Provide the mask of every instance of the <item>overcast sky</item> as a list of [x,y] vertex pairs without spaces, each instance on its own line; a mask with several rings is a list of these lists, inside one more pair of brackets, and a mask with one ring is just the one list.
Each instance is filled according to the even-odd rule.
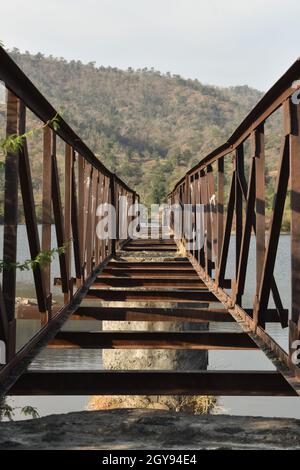
[[246,84],[265,91],[300,55],[300,0],[111,0],[51,0],[47,2],[39,0],[15,0],[2,3],[0,38],[7,47],[17,47],[22,51],[39,52],[69,59],[79,59],[84,62],[95,61],[97,65],[113,66],[125,69],[130,66],[134,68],[153,67],[163,72],[177,73],[187,78],[197,78],[204,83],[225,86]]

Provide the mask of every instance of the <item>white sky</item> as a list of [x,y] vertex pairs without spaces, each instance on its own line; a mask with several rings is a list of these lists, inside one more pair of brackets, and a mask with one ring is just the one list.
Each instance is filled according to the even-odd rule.
[[79,59],[84,62],[95,61],[97,65],[113,66],[125,69],[130,66],[135,68],[152,67],[163,72],[177,73],[187,78],[198,78],[201,82],[223,86],[247,84],[262,90],[269,88],[300,55],[300,0],[294,0],[51,0],[47,2],[39,0],[15,0],[1,4],[1,21],[0,38],[7,47],[17,47],[22,51],[39,52],[69,59]]

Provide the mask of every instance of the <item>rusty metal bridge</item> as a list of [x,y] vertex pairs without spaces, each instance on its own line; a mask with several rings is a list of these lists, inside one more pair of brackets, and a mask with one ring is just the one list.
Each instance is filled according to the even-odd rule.
[[[171,222],[169,239],[121,240],[117,233],[116,239],[104,241],[96,237],[97,204],[108,202],[118,208],[121,195],[129,204],[139,201],[139,195],[105,167],[61,116],[58,128],[50,123],[57,112],[4,50],[0,47],[0,79],[7,89],[6,110],[6,136],[26,135],[26,114],[34,115],[43,125],[42,150],[42,227],[39,231],[36,213],[35,191],[32,183],[30,148],[25,137],[17,149],[7,151],[5,161],[3,256],[4,265],[0,293],[0,339],[6,346],[6,363],[0,366],[0,390],[2,395],[79,395],[100,394],[249,395],[296,396],[300,394],[300,368],[294,358],[300,336],[300,106],[293,104],[294,82],[300,78],[300,60],[296,61],[266,94],[239,126],[226,143],[205,157],[180,180],[168,197],[171,204],[203,204],[205,209],[204,219],[205,239],[201,248],[195,241],[188,249],[187,240],[174,241]],[[237,355],[243,350],[261,350],[274,365],[268,370],[166,370],[47,370],[47,363],[40,371],[27,367],[45,347],[57,348],[114,349],[153,349],[234,350]],[[32,273],[38,306],[23,307],[16,304],[18,271],[4,267],[17,263],[18,214],[21,206],[23,211],[31,260],[54,246],[66,248],[59,252],[59,279],[55,279],[62,293],[61,303],[53,303],[53,263],[35,266]],[[85,318],[98,321],[177,322],[192,324],[236,324],[237,330],[219,329],[171,331],[110,330],[88,331],[67,328],[69,320],[79,320]],[[265,126],[274,112],[280,110],[283,118],[280,153],[272,157],[277,167],[277,179],[273,194],[273,214],[267,231],[265,213]],[[290,202],[290,251],[285,255],[290,257],[291,275],[291,308],[283,304],[274,271],[284,209]],[[248,288],[250,240],[254,246],[256,268],[253,273],[255,290],[251,308],[243,308],[243,300]],[[270,323],[277,323],[289,333],[289,348],[283,349],[267,330]],[[28,318],[40,319],[40,328],[22,344],[18,344],[18,335]],[[228,277],[226,267],[233,257],[234,273]],[[56,241],[51,236],[51,227],[54,222]],[[193,226],[197,230],[197,218],[193,215]],[[131,302],[139,302],[141,306],[130,307]],[[57,155],[63,151],[63,165]],[[122,217],[130,221],[130,216],[125,212]],[[106,302],[114,302],[113,306],[102,305]]]

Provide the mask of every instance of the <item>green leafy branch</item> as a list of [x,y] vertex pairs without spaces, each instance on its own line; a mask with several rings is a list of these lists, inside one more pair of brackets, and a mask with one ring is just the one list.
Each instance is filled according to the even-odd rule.
[[42,267],[50,264],[53,260],[56,254],[61,254],[65,253],[66,249],[69,244],[69,241],[62,246],[57,248],[53,248],[49,250],[45,250],[40,252],[34,259],[28,259],[21,263],[19,262],[7,262],[3,260],[0,260],[0,272],[11,270],[27,271],[32,269],[33,270],[38,266]]
[[58,111],[53,118],[49,120],[44,124],[40,127],[31,130],[25,133],[20,135],[16,134],[13,134],[7,137],[0,140],[0,147],[5,153],[10,152],[15,153],[22,149],[27,138],[32,137],[48,126],[53,128],[54,132],[58,130],[60,126],[60,116]]
[[9,421],[13,420],[15,414],[15,410],[20,409],[23,416],[30,417],[34,419],[39,417],[39,414],[36,408],[28,405],[23,407],[16,407],[14,408],[9,405],[5,403],[2,405],[0,405],[0,420],[4,418],[8,419]]

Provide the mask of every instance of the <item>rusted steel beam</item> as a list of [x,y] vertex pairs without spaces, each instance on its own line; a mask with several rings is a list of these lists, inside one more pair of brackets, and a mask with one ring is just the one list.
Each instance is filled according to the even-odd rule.
[[[19,161],[19,178],[22,197],[25,221],[29,248],[31,259],[35,259],[41,250],[40,241],[36,216],[35,204],[33,190],[30,164],[28,152],[27,142],[25,139],[20,150]],[[36,293],[39,310],[41,312],[46,312],[47,308],[46,301],[46,295],[44,279],[44,275],[40,266],[38,264],[33,272]],[[25,134],[26,130],[26,109],[23,102],[19,102],[19,130],[20,134]]]
[[[121,278],[142,280],[145,279],[163,279],[170,280],[175,279],[188,281],[198,279],[197,274],[193,270],[180,272],[182,271],[167,270],[163,271],[158,269],[156,270],[138,270],[132,269],[127,271],[125,270],[111,269],[107,268],[99,278],[103,277],[110,278]],[[231,280],[226,280],[227,282],[231,284]]]
[[201,290],[197,291],[190,291],[186,290],[182,291],[158,290],[152,290],[148,289],[144,291],[140,290],[119,290],[89,289],[89,290],[86,296],[86,300],[90,300],[115,301],[125,301],[129,300],[140,301],[152,301],[161,302],[165,301],[182,302],[213,302],[217,301],[214,295],[210,292],[206,292]]
[[202,248],[200,249],[199,258],[199,262],[205,269],[206,265],[206,236],[205,229],[206,231],[205,207],[205,203],[206,199],[204,191],[203,182],[203,172],[199,172],[198,175],[198,185],[199,197],[199,201],[202,205],[203,212],[202,223],[202,227],[201,227],[203,239],[202,240]]
[[[96,257],[95,252],[96,244],[95,239],[96,241],[96,218],[97,202],[98,198],[99,178],[99,172],[97,171],[93,173],[92,188],[92,207],[91,214],[90,212],[89,216],[91,219],[91,231],[90,236],[91,258],[91,267],[93,268],[95,261]],[[110,248],[109,252],[112,252],[111,247]]]
[[[18,205],[18,182],[19,160],[20,153],[19,150],[14,151],[8,150],[5,157],[5,174],[4,197],[4,218],[3,241],[3,260],[7,267],[3,269],[2,279],[3,285],[3,298],[8,321],[9,340],[6,346],[6,354],[8,359],[12,358],[15,354],[16,342],[15,302],[16,290],[16,269],[12,266],[16,263],[17,245]],[[11,91],[7,90],[7,103],[6,138],[19,134],[19,100]]]
[[[201,266],[205,266],[205,248],[204,229],[205,231],[204,222],[204,211],[201,216],[199,230],[200,228],[202,236],[200,240],[200,241],[202,245],[199,249],[198,257],[198,261]],[[198,195],[198,203],[202,205],[203,204],[204,204],[202,196],[200,172],[198,174],[197,172],[198,180],[197,178],[198,183],[197,187]]]
[[300,157],[300,106],[289,102],[290,120],[290,182],[291,198],[290,202],[291,206],[291,226],[290,230],[291,234],[291,310],[290,333],[290,351],[293,341],[300,339]]
[[212,256],[217,257],[217,222],[216,201],[215,184],[214,179],[213,168],[210,164],[207,168],[207,190],[209,209],[209,215],[211,244]]
[[141,245],[144,246],[148,245],[152,246],[156,245],[160,247],[162,247],[166,245],[176,247],[176,242],[175,244],[174,240],[160,239],[138,239],[136,240],[131,240],[128,244],[127,246],[131,246],[138,247]]
[[0,285],[0,339],[6,343],[7,344],[9,340],[9,325],[7,316],[6,309],[3,296],[2,287],[1,282]]
[[262,274],[263,263],[265,252],[265,234],[266,230],[265,217],[265,148],[264,125],[262,125],[254,131],[253,140],[253,152],[255,160],[255,187],[256,199],[255,203],[256,227],[256,295],[259,296],[259,287]]
[[[278,312],[278,308],[269,308],[264,311],[264,313],[266,324],[267,322],[274,323],[280,323],[286,325],[288,324],[289,310],[290,309],[286,309],[282,308],[281,310],[281,314],[279,317]],[[249,315],[249,317],[253,318],[253,309],[251,308],[247,309],[247,308],[242,309]]]
[[[239,173],[243,171],[244,165],[244,150],[242,145],[236,149],[235,156],[235,173],[234,171],[235,179],[235,279],[237,283],[239,268],[239,263],[241,254],[243,231],[243,200],[241,188],[239,182]],[[242,300],[242,297],[239,291],[236,291],[235,294],[237,303],[241,304]]]
[[116,235],[115,244],[112,239],[112,249],[114,243],[114,250],[120,250],[121,246],[120,236],[122,221],[120,218],[120,199],[121,193],[119,185],[114,183],[112,187],[111,186],[111,182],[109,179],[110,192],[111,200],[113,197],[116,214],[116,232],[115,237]]
[[202,332],[186,331],[182,332],[146,331],[102,331],[98,332],[76,331],[64,331],[58,333],[48,346],[52,348],[63,348],[72,349],[76,348],[91,349],[151,349],[155,348],[160,349],[188,349],[211,350],[224,350],[229,349],[233,350],[246,349],[257,349],[258,347],[248,335],[244,333],[226,332]]
[[171,246],[169,247],[165,246],[163,247],[153,246],[149,245],[136,247],[128,246],[127,245],[121,249],[123,250],[121,251],[132,252],[144,251],[147,252],[175,252],[177,251],[176,247]]
[[[116,188],[115,181],[113,177],[110,177],[110,182],[109,180],[110,186],[110,195],[111,205],[115,208],[116,214],[116,219],[118,218],[119,214],[118,208],[117,205],[119,203],[118,198],[117,199],[118,203],[116,203]],[[113,256],[115,256],[116,252],[116,238],[111,239],[111,251]],[[120,232],[119,231],[119,220],[116,220],[116,233]]]
[[[271,289],[273,298],[277,311],[278,318],[279,318],[283,328],[287,326],[287,320],[286,311],[283,306],[277,286],[274,276],[272,274],[271,281]],[[239,180],[244,199],[246,202],[247,207],[248,195],[248,185],[246,180],[244,171],[244,167],[241,167],[239,173]],[[263,147],[263,136],[259,136],[258,140],[260,141],[257,147],[257,154],[262,155],[264,150]],[[256,235],[256,217],[252,217],[252,228],[255,235]],[[260,163],[255,161],[256,175],[258,172],[257,168],[257,164],[260,165]],[[261,180],[258,184],[263,184]],[[260,174],[257,178],[261,178]],[[257,131],[259,134],[260,132],[258,129]],[[261,226],[261,232],[263,231]],[[260,235],[260,239],[263,237]],[[263,242],[261,239],[261,245]],[[263,264],[263,261],[260,262]],[[261,158],[262,156],[258,157]],[[264,237],[265,239],[265,232]]]
[[[99,206],[101,203],[101,199],[102,183],[103,176],[102,174],[98,172],[98,183],[97,187],[96,206],[95,222],[94,235],[95,239],[94,248],[94,259],[95,265],[99,264],[102,258],[100,252],[102,240],[100,241],[97,231],[97,210]],[[113,254],[113,246],[111,250]]]
[[[222,308],[170,308],[148,307],[79,307],[75,314],[76,318],[84,318],[100,320],[121,321],[177,321],[200,322],[233,322],[235,321],[226,309]],[[280,321],[276,309],[268,309],[265,313],[267,322],[276,323]],[[252,309],[244,309],[249,316],[252,316]],[[284,309],[284,313],[288,318],[288,309]]]
[[[19,160],[19,151],[13,152],[11,150],[6,153],[5,162],[5,177],[4,200],[4,222],[3,245],[3,261],[9,265],[16,263],[17,237],[18,211],[18,182]],[[16,287],[16,270],[7,268],[3,272],[3,292],[7,315],[10,322],[14,320],[15,299]],[[7,139],[11,136],[19,133],[19,101],[15,95],[8,90],[7,93],[7,109],[6,132]]]
[[231,183],[227,208],[227,212],[226,219],[224,234],[222,241],[221,255],[219,264],[218,281],[219,285],[222,286],[225,276],[228,254],[230,240],[232,225],[234,211],[235,193],[235,172],[233,172]]
[[143,266],[138,267],[118,268],[114,268],[110,265],[106,268],[105,273],[117,276],[121,275],[122,276],[126,276],[137,275],[142,276],[147,275],[153,275],[156,277],[167,275],[181,275],[179,276],[185,275],[188,277],[194,274],[194,270],[192,268],[176,267],[170,267],[166,266],[165,268],[161,267],[156,267],[152,268],[148,266],[142,267]]
[[98,174],[94,168],[92,172],[91,183],[89,189],[89,196],[87,217],[86,238],[86,244],[87,248],[86,255],[86,265],[87,273],[91,272],[93,264],[93,260],[94,248],[93,244],[94,238],[94,233],[93,233],[95,221],[96,208],[95,206],[96,200],[96,196],[98,180]]
[[[99,190],[98,194],[99,196],[99,201],[98,203],[99,205],[104,203],[104,192],[105,178],[103,174],[101,173],[100,172],[99,179]],[[106,244],[105,240],[99,240],[99,262],[103,259],[105,258]],[[112,254],[113,252],[113,244],[112,246]]]
[[72,243],[71,239],[72,235],[72,222],[71,218],[72,212],[72,182],[73,160],[73,150],[70,145],[66,144],[65,147],[65,174],[64,207],[64,227],[66,242],[65,254],[66,258],[67,272],[68,287],[69,287],[68,295],[65,296],[66,303],[72,296],[73,286],[70,281],[71,281],[71,269]]
[[[112,194],[110,190],[110,178],[106,178],[105,193],[105,202],[108,202],[106,203],[111,204],[111,200]],[[107,240],[106,241],[107,252],[112,252],[112,240],[109,236]],[[119,217],[119,215],[118,214],[117,217],[117,221]],[[117,234],[116,235],[119,239],[119,235]],[[119,187],[118,183],[116,186]]]
[[238,262],[237,280],[236,284],[235,301],[240,305],[241,298],[244,293],[245,284],[248,261],[252,227],[253,223],[254,216],[255,200],[255,178],[256,170],[255,165],[256,163],[254,155],[251,160],[251,164],[248,189],[246,209],[246,216],[242,234],[241,247]]
[[80,257],[81,275],[83,280],[84,262],[84,228],[85,226],[84,221],[85,213],[84,215],[85,192],[85,161],[82,155],[78,154],[77,158],[78,192],[78,218],[79,232],[78,232],[80,248],[79,253]]
[[152,269],[152,268],[166,270],[164,269],[193,270],[190,262],[186,261],[177,261],[169,261],[157,262],[151,261],[149,262],[145,261],[137,262],[117,261],[113,261],[108,264],[108,268],[113,269],[111,268],[126,269],[126,270],[133,269],[139,269],[146,270],[147,268]]
[[[51,250],[51,233],[52,215],[51,211],[52,207],[51,181],[52,161],[52,131],[49,126],[45,126],[43,132],[43,180],[42,203],[42,249],[44,252]],[[48,318],[42,319],[45,323],[51,315],[52,304],[51,291],[51,263],[48,263],[42,267],[44,276],[46,303]]]
[[84,174],[84,204],[83,235],[83,275],[85,279],[87,272],[87,254],[88,236],[88,232],[89,228],[88,224],[90,224],[89,219],[89,215],[91,202],[92,180],[92,175],[93,167],[89,164],[85,163]]
[[[190,178],[190,186],[191,198],[192,214],[191,223],[192,229],[192,233],[195,233],[195,189],[195,184],[194,177]],[[193,238],[192,242],[192,246],[191,251],[193,255],[194,257],[195,255],[195,248],[196,250],[195,243],[195,239]],[[174,240],[173,243],[174,245]]]
[[[72,234],[72,239],[74,258],[75,270],[77,281],[77,285],[79,285],[81,281],[82,270],[81,263],[82,256],[81,255],[81,250],[79,229],[78,210],[78,204],[77,189],[74,164],[72,170],[72,183],[71,206],[71,212]],[[73,162],[75,158],[73,153]]]
[[232,322],[234,321],[232,317],[225,309],[207,308],[170,308],[148,307],[79,307],[75,314],[78,317],[100,320],[121,321],[177,321],[198,323],[199,322]]
[[[54,220],[56,233],[57,243],[58,247],[63,247],[66,243],[63,212],[61,198],[60,186],[56,152],[56,147],[55,149],[53,145],[52,164],[52,170],[51,174],[52,178],[52,201]],[[67,259],[64,251],[59,254],[59,261],[61,277],[62,285],[62,292],[66,294],[69,290],[68,273]]]
[[198,173],[194,175],[194,202],[195,206],[194,211],[194,218],[196,238],[194,251],[194,255],[201,263],[203,257],[202,252],[203,232],[202,227],[203,223],[203,219],[200,207],[201,202],[201,198],[199,182],[199,175]]
[[[161,307],[79,307],[76,311],[70,318],[72,320],[90,320],[129,321],[140,321],[151,322],[156,321],[189,322],[193,323],[210,322],[235,322],[232,316],[225,308],[215,308],[169,307],[167,308]],[[39,311],[36,306],[19,306],[17,313],[17,319],[40,319]],[[266,322],[277,323],[280,321],[276,309],[268,309],[266,312]],[[253,309],[245,309],[245,311],[251,318]],[[288,309],[284,309],[284,317],[288,318]],[[53,311],[57,311],[61,308],[56,305]]]
[[288,315],[286,315],[285,310],[280,295],[277,285],[275,281],[274,274],[271,280],[271,290],[273,298],[276,308],[278,317],[281,324],[282,328],[286,328],[288,325]]
[[224,233],[224,158],[220,158],[217,163],[218,167],[217,188],[217,266],[215,278],[218,279],[219,273],[219,269],[221,254],[222,244]]
[[100,277],[95,280],[94,286],[98,288],[113,287],[165,287],[177,289],[188,288],[190,289],[193,288],[197,289],[206,288],[205,284],[196,278],[192,280],[179,279],[159,278],[142,278],[138,279],[134,278],[119,277],[115,278],[109,277]]
[[253,396],[295,396],[295,393],[279,373],[271,371],[198,371],[179,372],[169,371],[106,371],[100,370],[86,371],[54,370],[52,371],[30,371],[21,376],[9,392],[12,395],[104,395],[168,395],[229,395],[234,396],[238,395]]
[[210,208],[210,204],[208,190],[208,177],[206,172],[202,171],[200,174],[200,181],[201,199],[204,206],[204,228],[205,232],[204,241],[205,266],[206,272],[211,276],[212,268],[211,264],[212,260],[212,234],[211,227]]
[[259,288],[259,295],[256,307],[254,313],[254,318],[257,323],[263,327],[264,327],[264,321],[263,312],[267,309],[270,293],[271,285],[271,281],[274,269],[280,232],[287,190],[289,178],[289,139],[287,135],[283,141],[281,153],[280,166],[277,179],[274,201],[273,212],[268,243],[265,255],[260,285]]

